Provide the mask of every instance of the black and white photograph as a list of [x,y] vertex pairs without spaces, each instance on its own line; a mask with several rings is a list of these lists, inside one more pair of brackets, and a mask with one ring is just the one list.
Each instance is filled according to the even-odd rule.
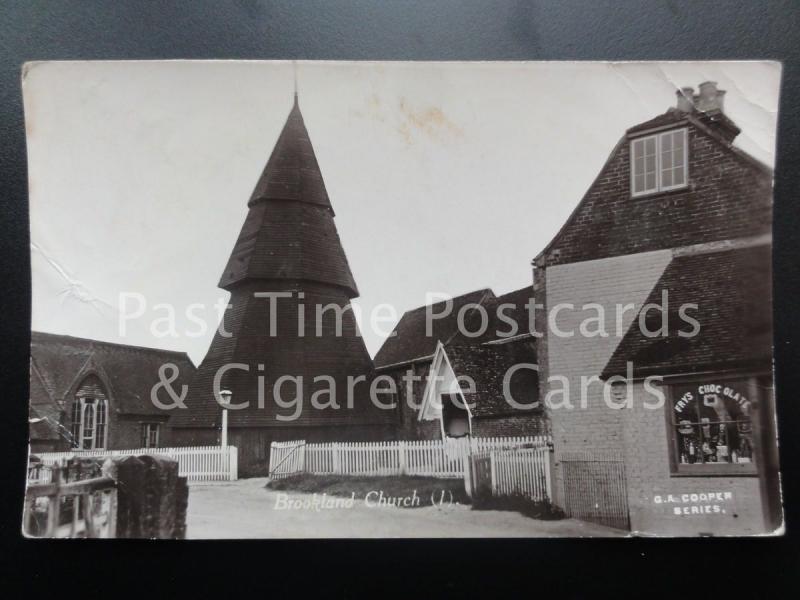
[[28,172],[32,298],[27,483],[20,531],[27,538],[277,539],[298,538],[536,538],[782,536],[785,531],[781,493],[773,361],[772,243],[773,177],[782,64],[769,61],[619,62],[456,62],[199,60],[131,61],[32,61],[22,68]]

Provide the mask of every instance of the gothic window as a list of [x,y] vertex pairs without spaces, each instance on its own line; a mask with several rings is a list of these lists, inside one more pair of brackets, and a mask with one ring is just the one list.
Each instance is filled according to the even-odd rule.
[[107,403],[101,381],[96,377],[90,376],[79,388],[73,400],[71,428],[72,440],[72,448],[82,450],[104,449],[106,445],[107,427]]

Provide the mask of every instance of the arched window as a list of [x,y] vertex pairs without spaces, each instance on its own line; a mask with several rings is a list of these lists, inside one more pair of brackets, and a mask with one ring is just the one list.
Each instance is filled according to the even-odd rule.
[[106,445],[107,419],[107,402],[102,384],[96,376],[89,376],[79,388],[73,401],[72,414],[72,448],[82,450],[104,449]]

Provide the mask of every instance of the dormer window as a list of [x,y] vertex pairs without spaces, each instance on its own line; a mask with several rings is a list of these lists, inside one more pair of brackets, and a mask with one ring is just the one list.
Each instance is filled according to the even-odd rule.
[[681,188],[687,186],[688,176],[688,166],[687,129],[683,128],[634,139],[630,142],[631,154],[631,191],[633,197]]

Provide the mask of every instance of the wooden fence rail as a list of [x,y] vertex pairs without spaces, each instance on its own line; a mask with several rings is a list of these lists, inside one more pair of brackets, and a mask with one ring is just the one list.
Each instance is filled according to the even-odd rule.
[[41,466],[29,466],[29,482],[46,483],[50,480],[50,467],[60,464],[73,457],[92,457],[138,455],[148,454],[169,456],[177,461],[179,466],[179,476],[184,476],[189,481],[234,481],[238,479],[238,449],[234,446],[208,446],[204,447],[144,448],[124,450],[97,450],[51,453],[35,453],[41,462]]
[[116,533],[117,487],[115,480],[109,477],[101,476],[83,480],[68,482],[63,481],[63,469],[59,468],[53,471],[55,475],[52,481],[45,483],[30,483],[26,490],[23,530],[25,535],[35,537],[55,537],[114,538]]

